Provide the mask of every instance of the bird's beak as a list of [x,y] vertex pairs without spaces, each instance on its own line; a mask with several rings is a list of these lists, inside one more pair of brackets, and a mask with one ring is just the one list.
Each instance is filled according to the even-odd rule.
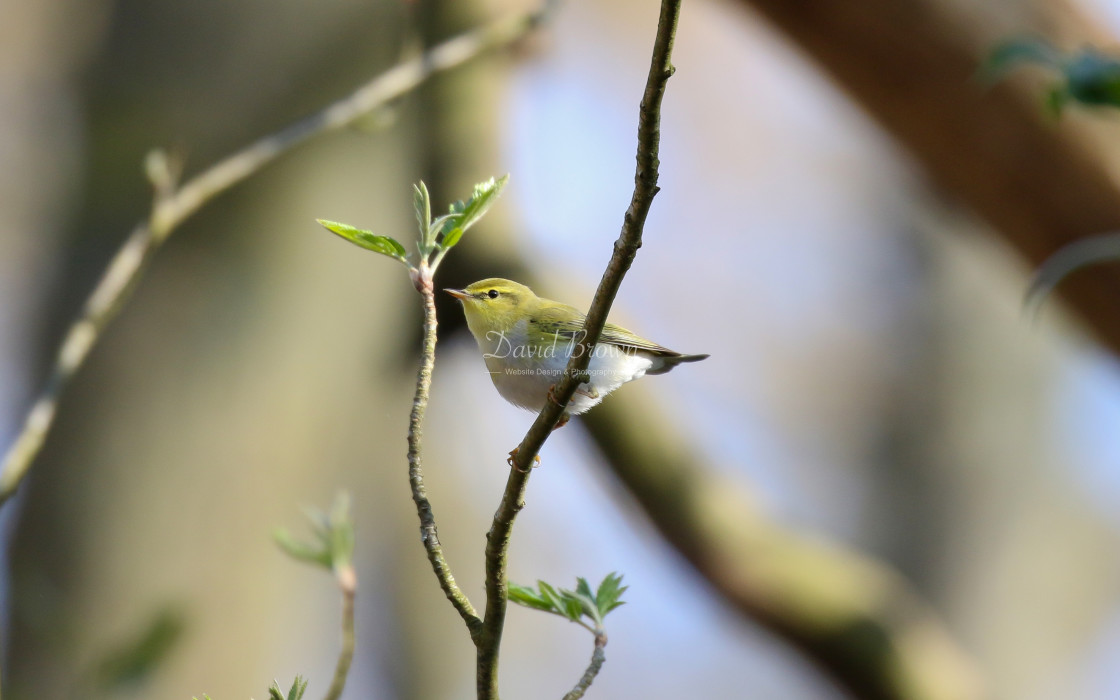
[[451,289],[444,289],[443,291],[456,298],[460,300],[464,300],[470,298],[471,295],[463,290]]

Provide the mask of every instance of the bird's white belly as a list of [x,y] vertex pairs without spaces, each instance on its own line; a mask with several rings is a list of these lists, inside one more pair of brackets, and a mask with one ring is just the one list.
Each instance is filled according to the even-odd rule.
[[[570,345],[562,341],[552,345],[530,347],[526,345],[523,323],[510,331],[478,342],[492,380],[500,394],[514,405],[538,412],[547,400],[549,389],[561,380],[573,350]],[[644,353],[625,351],[613,345],[601,345],[596,348],[588,368],[590,383],[581,385],[569,405],[568,412],[573,415],[583,413],[599,403],[610,393],[626,382],[639,378],[653,365],[652,359]]]

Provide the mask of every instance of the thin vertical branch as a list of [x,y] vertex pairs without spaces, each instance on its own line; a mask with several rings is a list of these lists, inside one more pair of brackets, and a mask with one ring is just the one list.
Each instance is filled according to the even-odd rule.
[[352,567],[348,566],[337,573],[337,579],[342,595],[342,641],[340,651],[331,685],[323,700],[339,700],[345,687],[355,650],[355,613],[354,608],[357,583],[356,575]]
[[486,556],[486,607],[481,631],[477,639],[476,686],[479,700],[498,699],[498,658],[507,605],[508,586],[506,577],[508,549],[514,520],[524,505],[524,495],[531,466],[544,443],[561,418],[564,408],[586,375],[592,351],[600,336],[611,306],[623,279],[641,245],[643,228],[653,199],[658,191],[658,179],[661,105],[668,79],[672,76],[671,54],[682,0],[663,0],[650,68],[639,112],[638,139],[634,190],[621,230],[585,321],[583,338],[553,392],[557,402],[548,401],[518,447],[501,501],[487,536]]
[[596,632],[593,654],[588,667],[579,681],[570,692],[564,695],[562,700],[578,700],[582,698],[593,682],[605,661],[605,647],[608,639],[603,631]]
[[414,281],[417,289],[422,294],[424,315],[422,351],[408,433],[408,457],[410,486],[421,525],[421,539],[442,590],[463,619],[473,639],[477,636],[482,623],[470,601],[457,584],[442,551],[433,511],[427,495],[422,470],[421,452],[423,420],[428,402],[437,340],[437,321],[432,276],[426,262],[422,262]]
[[448,40],[418,57],[398,65],[316,113],[258,141],[216,163],[177,188],[174,179],[152,178],[157,195],[150,215],[138,225],[114,257],[61,344],[50,377],[29,412],[21,430],[0,465],[0,506],[13,496],[40,450],[54,421],[60,398],[107,326],[123,306],[158,248],[175,229],[213,198],[261,170],[266,165],[313,137],[351,126],[357,120],[416,88],[432,75],[458,66],[492,49],[510,44],[524,35],[541,20],[542,12],[501,19]]

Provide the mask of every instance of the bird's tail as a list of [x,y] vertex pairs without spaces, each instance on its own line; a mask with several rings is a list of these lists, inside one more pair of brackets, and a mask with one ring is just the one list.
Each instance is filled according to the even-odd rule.
[[660,361],[660,367],[656,362],[651,369],[647,370],[646,374],[653,375],[666,373],[670,371],[679,364],[684,363],[688,363],[700,361],[708,358],[709,354],[695,354],[691,355],[683,354],[665,354],[658,357]]

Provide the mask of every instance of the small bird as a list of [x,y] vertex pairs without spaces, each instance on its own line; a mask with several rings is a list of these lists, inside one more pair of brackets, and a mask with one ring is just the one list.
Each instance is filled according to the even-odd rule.
[[[506,279],[490,278],[473,283],[464,289],[443,290],[461,301],[468,327],[478,344],[497,390],[511,404],[534,411],[540,411],[552,396],[552,390],[562,377],[572,354],[579,350],[585,315],[574,307],[537,296],[529,287]],[[619,326],[607,323],[592,354],[588,370],[589,382],[582,383],[569,403],[560,424],[564,424],[570,416],[584,413],[621,385],[644,376],[666,373],[679,364],[707,359],[708,355],[688,355],[676,352],[645,339]]]

